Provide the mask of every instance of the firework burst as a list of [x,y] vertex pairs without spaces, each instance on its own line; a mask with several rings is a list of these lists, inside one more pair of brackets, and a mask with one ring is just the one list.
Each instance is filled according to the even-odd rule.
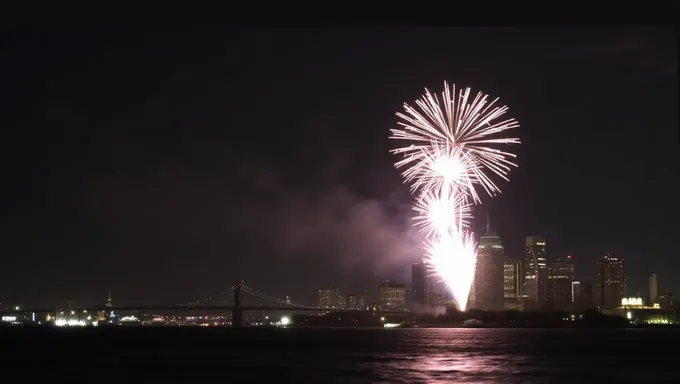
[[426,89],[423,97],[416,101],[416,108],[404,103],[405,113],[398,113],[400,129],[391,130],[391,139],[408,141],[408,145],[390,151],[404,157],[394,165],[405,170],[401,173],[418,199],[413,209],[418,213],[414,222],[426,237],[424,261],[432,273],[439,276],[451,290],[459,308],[465,310],[474,274],[477,252],[473,234],[469,229],[468,223],[472,216],[472,205],[481,202],[476,188],[480,187],[491,196],[501,192],[491,178],[495,175],[505,180],[510,169],[517,166],[510,160],[516,155],[493,148],[497,145],[519,144],[519,138],[497,138],[500,133],[520,126],[514,119],[501,119],[509,109],[505,106],[495,106],[497,99],[489,102],[487,94],[479,93],[472,99],[470,87],[460,91],[457,98],[455,85],[444,84],[441,100]]

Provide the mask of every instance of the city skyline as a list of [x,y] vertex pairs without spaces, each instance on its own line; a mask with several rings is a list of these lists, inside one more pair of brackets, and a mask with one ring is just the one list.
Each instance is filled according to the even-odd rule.
[[649,274],[658,273],[660,283],[680,292],[680,280],[665,273],[680,269],[677,251],[667,240],[680,231],[680,224],[666,218],[680,215],[677,138],[677,58],[674,32],[666,30],[617,29],[613,30],[411,28],[304,31],[260,28],[199,28],[189,31],[133,30],[106,24],[38,32],[28,26],[16,26],[3,48],[2,76],[3,173],[6,177],[0,221],[0,302],[50,306],[65,301],[96,303],[111,289],[117,303],[175,302],[218,292],[241,279],[265,291],[313,302],[316,288],[331,285],[379,289],[373,282],[391,278],[409,285],[411,264],[420,260],[423,248],[417,230],[410,226],[412,198],[388,152],[393,146],[386,136],[397,124],[402,104],[419,98],[425,86],[435,91],[445,80],[498,97],[520,124],[516,163],[508,182],[495,178],[503,193],[484,200],[474,213],[473,229],[477,236],[485,232],[487,212],[508,256],[524,260],[525,236],[546,237],[548,258],[573,255],[579,280],[594,281],[596,260],[603,251],[625,258],[629,292],[647,295]]
[[[357,287],[348,287],[341,282],[328,284],[328,288],[309,287],[316,293],[311,300],[309,295],[298,296],[307,306],[313,303],[320,307],[335,308],[346,308],[346,303],[351,297],[367,305],[371,303],[380,303],[382,295],[377,287],[385,282],[390,282],[400,285],[404,291],[404,305],[412,309],[416,301],[414,290],[413,268],[418,264],[424,273],[427,269],[422,263],[422,259],[419,259],[408,265],[408,278],[381,277],[376,275],[380,283],[367,283],[363,288]],[[503,310],[514,309],[514,304],[502,306],[505,287],[503,261],[510,260],[518,262],[520,267],[520,291],[526,296],[527,292],[526,279],[527,270],[525,266],[527,254],[527,250],[525,246],[525,259],[517,258],[505,253],[502,241],[490,224],[490,216],[487,215],[485,232],[479,232],[478,241],[486,237],[489,246],[497,243],[500,250],[500,285],[496,288],[501,296],[501,306],[495,307],[486,303],[481,304],[472,304],[476,300],[475,295],[480,295],[474,287],[483,268],[477,267],[470,301],[472,309]],[[549,268],[554,263],[568,261],[572,264],[570,284],[573,281],[580,284],[585,283],[593,287],[593,299],[595,306],[604,305],[604,301],[597,298],[598,292],[604,290],[603,286],[598,287],[600,265],[602,256],[610,257],[610,252],[599,252],[599,258],[591,268],[586,267],[576,268],[576,272],[582,270],[593,271],[592,278],[583,278],[584,273],[574,273],[575,257],[570,254],[553,257],[548,251],[547,238],[539,236],[525,236],[525,242],[540,241],[544,250],[546,263],[545,270],[546,284],[548,284]],[[621,297],[639,297],[644,299],[645,303],[650,302],[653,278],[657,297],[661,297],[668,293],[679,294],[668,285],[659,284],[659,273],[649,273],[644,281],[648,284],[645,289],[634,292],[627,290],[627,274],[623,277],[625,281],[623,291],[607,304],[620,302]],[[430,305],[450,305],[451,296],[443,281],[435,282],[436,278],[431,272],[425,274],[428,288],[424,296]],[[555,300],[549,291],[556,289],[552,285],[546,285],[544,302],[551,302]],[[333,304],[322,304],[323,300],[318,297],[324,289],[328,291],[329,299]],[[106,306],[110,307],[112,289],[108,288],[108,295],[106,299]],[[18,302],[0,302],[7,308],[21,304]],[[526,307],[534,310],[542,308],[547,310],[551,305],[544,304],[536,307]],[[276,292],[277,297],[291,298],[285,292]],[[56,301],[61,304],[74,302],[73,300],[64,299]],[[676,281],[669,273],[670,277],[663,280]],[[449,298],[444,301],[438,296],[445,296]],[[90,306],[96,303],[85,303]],[[480,250],[484,253],[484,245]],[[427,294],[435,294],[429,298]],[[574,288],[570,286],[572,293]],[[480,260],[484,262],[483,256]]]

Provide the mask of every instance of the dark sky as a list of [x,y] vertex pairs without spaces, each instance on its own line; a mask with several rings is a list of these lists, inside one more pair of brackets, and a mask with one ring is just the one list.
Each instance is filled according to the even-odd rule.
[[31,27],[15,24],[0,46],[3,192],[0,240],[0,302],[29,306],[63,304],[68,300],[85,305],[102,302],[110,286],[117,304],[183,302],[223,290],[239,279],[267,293],[292,296],[295,302],[311,301],[317,288],[332,284],[349,293],[376,289],[380,278],[409,280],[410,264],[419,259],[420,247],[405,218],[412,200],[388,152],[393,144],[387,138],[403,102],[412,103],[427,88],[439,92],[445,79],[499,97],[521,125],[518,165],[500,198],[484,198],[474,225],[481,230],[488,210],[510,257],[521,257],[525,235],[546,235],[549,257],[574,254],[578,278],[593,280],[596,255],[606,250],[626,257],[630,294],[646,293],[647,275],[658,272],[661,282],[680,292],[677,237],[680,232],[677,43],[673,30],[431,29],[254,30],[213,27],[134,30],[114,27]]

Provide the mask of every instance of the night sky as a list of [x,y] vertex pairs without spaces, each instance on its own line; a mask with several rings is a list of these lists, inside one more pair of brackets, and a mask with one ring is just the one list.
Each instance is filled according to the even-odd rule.
[[410,281],[410,264],[419,260],[421,247],[407,219],[412,200],[395,167],[388,135],[404,102],[414,103],[426,87],[439,93],[445,80],[499,97],[519,123],[518,169],[513,170],[500,198],[486,198],[476,210],[475,229],[483,230],[487,211],[511,258],[522,258],[525,235],[547,236],[549,259],[571,253],[576,260],[577,278],[593,281],[596,256],[604,250],[626,257],[629,293],[647,295],[647,275],[658,272],[662,284],[680,292],[680,253],[676,240],[680,234],[677,42],[674,30],[432,29],[252,30],[214,27],[131,30],[113,27],[31,27],[15,24],[0,46],[0,113],[3,177],[0,243],[0,303],[30,306],[103,303],[110,286],[115,304],[168,304],[201,298],[228,288],[239,279],[262,291],[310,304],[318,288],[334,284],[346,293],[375,292],[382,278]]

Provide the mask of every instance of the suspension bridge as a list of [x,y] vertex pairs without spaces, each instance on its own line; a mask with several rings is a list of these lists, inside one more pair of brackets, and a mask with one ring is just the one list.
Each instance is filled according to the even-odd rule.
[[[231,311],[232,317],[232,325],[237,328],[243,325],[243,311],[304,311],[311,312],[316,311],[320,312],[337,311],[360,311],[362,308],[332,308],[297,304],[265,293],[250,287],[239,281],[224,291],[198,300],[178,304],[168,305],[124,306],[116,306],[106,305],[83,308],[70,308],[70,310],[78,312],[83,311],[94,312],[107,311],[126,312],[153,311],[157,312],[178,311]],[[10,311],[3,311],[2,314],[55,313],[60,311],[54,308],[22,308]],[[241,298],[242,292],[271,304],[267,305],[243,305]],[[405,311],[387,311],[381,310],[380,313],[391,314],[405,314]]]

